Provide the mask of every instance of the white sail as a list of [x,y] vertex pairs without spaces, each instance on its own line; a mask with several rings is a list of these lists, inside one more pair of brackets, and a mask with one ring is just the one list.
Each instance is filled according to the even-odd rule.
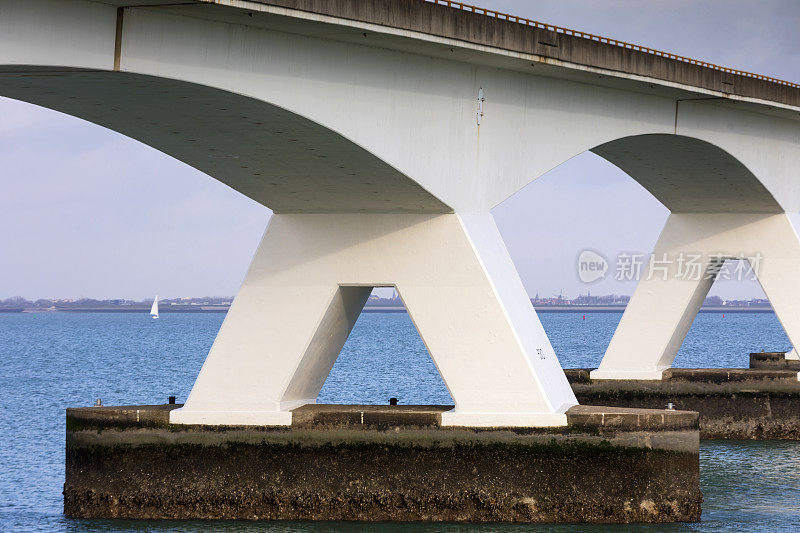
[[154,318],[158,318],[159,314],[158,307],[158,296],[156,295],[151,308],[150,313],[153,317]]

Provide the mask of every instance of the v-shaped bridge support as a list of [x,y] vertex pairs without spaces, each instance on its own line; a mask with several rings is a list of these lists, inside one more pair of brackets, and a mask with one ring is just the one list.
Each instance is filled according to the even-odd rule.
[[566,424],[565,411],[577,402],[517,274],[490,214],[473,215],[347,214],[274,214],[241,288],[183,408],[170,412],[173,424],[290,425],[292,408],[314,402],[373,286],[396,286],[456,405],[443,416],[443,424],[467,426],[549,426]]
[[715,279],[719,268],[725,259],[748,258],[753,270],[746,275],[755,275],[760,283],[786,333],[794,346],[800,345],[800,240],[788,215],[784,214],[674,214],[670,215],[656,245],[650,263],[643,268],[642,277],[614,335],[599,368],[591,373],[592,379],[661,379],[663,371],[671,366],[684,339]]

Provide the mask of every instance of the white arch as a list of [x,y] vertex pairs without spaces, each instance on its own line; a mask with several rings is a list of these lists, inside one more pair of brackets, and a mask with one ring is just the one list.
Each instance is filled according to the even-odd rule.
[[[784,191],[793,170],[784,166],[786,160],[792,161],[796,155],[786,144],[773,147],[772,155],[778,161],[769,165],[780,173],[760,180],[752,169],[765,172],[763,155],[756,158],[744,148],[745,139],[740,138],[735,148],[749,162],[750,167],[718,145],[699,138],[680,134],[645,134],[614,139],[590,150],[619,167],[649,191],[671,211],[648,263],[641,266],[641,279],[599,366],[591,375],[593,379],[661,379],[662,371],[670,367],[716,276],[716,270],[724,259],[749,258],[756,263],[756,275],[792,343],[800,343],[800,315],[794,303],[800,299],[800,290],[790,269],[800,267],[800,241],[791,218],[765,185],[778,184],[773,190]],[[687,276],[687,263],[691,259],[699,269],[699,276]],[[782,194],[783,200],[791,205],[793,195]],[[762,140],[753,140],[760,152]]]
[[443,213],[453,211],[414,181],[363,148],[330,129],[269,102],[198,84],[132,73],[71,70],[52,75],[56,67],[21,66],[5,76],[0,75],[0,95],[33,103],[90,121],[147,144],[208,174],[276,212],[338,212]]
[[[800,192],[791,184],[800,165],[798,121],[789,114],[690,93],[666,92],[660,87],[631,82],[626,86],[593,85],[559,77],[436,58],[371,45],[367,38],[357,43],[281,31],[281,17],[267,24],[232,22],[203,15],[210,6],[197,6],[190,17],[178,7],[124,9],[118,58],[120,72],[216,89],[271,104],[335,132],[406,176],[455,212],[487,212],[526,184],[573,156],[616,139],[645,134],[678,134],[700,139],[720,147],[748,167],[786,211],[800,210]],[[47,97],[46,91],[28,90],[12,73],[21,66],[43,66],[51,74],[66,67],[109,72],[115,68],[116,7],[81,0],[4,0],[0,37],[0,64],[5,74],[0,77],[0,88],[15,85],[13,97],[35,102]],[[476,98],[481,87],[486,98],[480,129],[476,122]]]
[[[297,96],[290,91],[278,99],[260,81],[249,87],[231,75],[224,60],[213,69],[185,70],[165,53],[181,52],[185,42],[165,46],[163,40],[174,38],[174,27],[160,35],[163,39],[147,59],[158,57],[160,62],[130,67],[137,60],[136,49],[160,41],[147,32],[165,30],[159,25],[168,19],[182,29],[181,37],[194,36],[193,54],[200,57],[214,28],[195,28],[196,19],[175,19],[163,11],[133,10],[121,42],[124,53],[120,72],[54,67],[28,60],[0,75],[1,94],[53,108],[105,125],[182,159],[276,210],[246,278],[185,406],[171,415],[175,423],[242,424],[289,424],[292,407],[315,400],[320,371],[349,329],[363,293],[346,287],[396,284],[403,294],[457,407],[442,417],[445,424],[480,426],[564,425],[568,408],[577,403],[542,328],[526,296],[490,214],[448,214],[452,209],[370,151],[376,140],[357,130],[358,145],[336,132],[347,130],[347,123],[329,127],[322,121],[331,104],[316,101],[328,79],[306,88],[308,77],[298,76],[284,82],[304,96],[305,117],[273,102]],[[315,136],[307,145],[324,153],[325,165],[287,144]],[[381,94],[380,109],[388,109],[403,94],[402,88]],[[373,204],[373,188],[389,206]],[[417,158],[404,151],[405,165]],[[321,51],[317,42],[308,58]],[[312,200],[311,208],[297,202]],[[357,171],[352,181],[347,170]],[[396,213],[444,213],[437,215]]]

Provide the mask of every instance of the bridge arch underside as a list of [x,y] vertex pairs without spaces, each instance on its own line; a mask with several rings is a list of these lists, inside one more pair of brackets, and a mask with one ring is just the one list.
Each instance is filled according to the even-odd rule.
[[638,182],[673,213],[779,213],[784,211],[775,198],[755,175],[733,155],[711,143],[696,138],[679,135],[663,134],[645,134],[620,138],[593,148],[590,151],[612,163]]
[[449,213],[453,210],[411,179],[373,154],[332,130],[292,112],[264,101],[198,84],[139,74],[53,67],[0,66],[0,95],[45,107],[86,120],[128,136],[163,152],[205,173],[278,213],[332,213],[349,212],[396,213]]
[[593,379],[661,379],[663,371],[671,366],[724,261],[728,259],[747,259],[792,343],[796,346],[800,343],[800,288],[795,281],[800,261],[800,244],[795,227],[783,208],[755,175],[730,153],[706,141],[686,136],[662,134],[647,134],[618,139],[595,147],[591,151],[619,167],[649,191],[671,211],[647,264],[642,265],[638,284],[597,370],[592,372]]

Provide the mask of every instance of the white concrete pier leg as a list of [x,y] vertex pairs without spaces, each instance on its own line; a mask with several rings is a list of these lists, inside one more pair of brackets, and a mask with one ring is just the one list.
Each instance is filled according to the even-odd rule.
[[455,403],[455,409],[443,415],[444,425],[483,426],[546,426],[566,424],[565,410],[577,402],[525,292],[490,215],[284,214],[272,218],[241,289],[221,329],[184,407],[171,412],[172,423],[290,425],[292,408],[314,401],[373,286],[396,286]]
[[[695,279],[683,280],[678,275],[678,265],[673,260],[681,254],[699,254],[693,245],[701,228],[695,226],[693,217],[673,214],[668,219],[656,244],[651,260],[641,271],[641,278],[617,328],[599,367],[590,373],[591,379],[661,379],[662,370],[670,367],[693,321],[714,281],[709,260],[705,254],[697,261]],[[659,263],[666,257],[668,262]]]
[[[796,274],[800,269],[800,242],[786,214],[671,214],[656,245],[650,264],[642,271],[642,277],[598,369],[591,373],[592,379],[661,379],[662,370],[670,367],[696,315],[714,280],[714,267],[726,258],[752,258],[753,268],[793,344],[800,342],[800,283]],[[699,269],[702,276],[688,275],[694,269]],[[696,268],[687,263],[691,259]]]
[[800,240],[797,229],[798,219],[787,215],[779,215],[771,222],[768,235],[761,239],[758,245],[763,255],[758,265],[753,265],[757,270],[758,280],[778,319],[792,344],[792,348],[787,354],[787,359],[799,359],[795,347],[800,345]]

